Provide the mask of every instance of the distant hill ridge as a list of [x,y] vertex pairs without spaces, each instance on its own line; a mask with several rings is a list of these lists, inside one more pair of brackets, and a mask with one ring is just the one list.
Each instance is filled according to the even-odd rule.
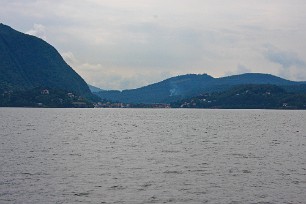
[[302,84],[306,84],[306,82],[297,82],[284,79],[270,74],[254,73],[245,73],[247,74],[236,75],[218,78],[213,78],[212,76],[205,74],[188,74],[170,78],[141,88],[121,91],[104,91],[96,93],[103,99],[128,103],[168,103],[205,93],[219,92],[227,90],[235,85],[254,84],[268,84],[282,86],[296,86]]
[[92,85],[88,84],[88,86],[90,90],[92,93],[96,93],[102,91],[106,91],[102,89]]
[[255,85],[238,85],[228,90],[223,92],[213,93],[208,93],[189,98],[179,101],[177,101],[171,104],[171,108],[207,108],[230,109],[306,109],[306,93],[292,93],[287,91],[279,86],[275,85],[267,84],[259,84]]
[[36,37],[19,32],[4,24],[0,24],[0,88],[6,90],[26,90],[38,87],[47,87],[60,89],[74,92],[80,95],[92,94],[91,93],[86,83],[63,59],[56,49],[41,39]]

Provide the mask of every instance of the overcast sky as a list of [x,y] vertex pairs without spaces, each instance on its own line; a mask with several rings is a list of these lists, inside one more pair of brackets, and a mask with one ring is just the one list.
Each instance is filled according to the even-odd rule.
[[0,22],[10,26],[17,30],[42,38],[55,47],[69,64],[90,84],[106,89],[120,89],[135,88],[165,79],[172,76],[190,73],[206,73],[215,77],[248,72],[256,72],[269,73],[293,80],[306,80],[306,0],[300,0],[133,0],[8,0],[0,0]]

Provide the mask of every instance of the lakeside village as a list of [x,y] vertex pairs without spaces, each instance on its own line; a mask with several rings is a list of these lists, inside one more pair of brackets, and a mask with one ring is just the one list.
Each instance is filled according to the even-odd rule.
[[[171,108],[170,104],[135,104],[123,103],[106,101],[102,100],[102,101],[97,103],[93,103],[93,107],[96,108]],[[84,107],[84,108],[88,107],[88,103],[81,101],[84,100],[80,97],[78,97],[78,101],[75,101],[71,103],[76,107],[80,108]],[[45,95],[49,95],[49,90],[47,89],[41,91],[41,94]],[[73,93],[67,93],[67,96],[72,99],[76,97]]]
[[110,102],[104,101],[106,102],[99,102],[94,104],[94,108],[171,108],[170,104],[136,104],[120,103],[116,103]]
[[89,102],[86,98],[77,95],[73,93],[54,89],[46,89],[36,88],[31,90],[25,91],[0,90],[0,107],[7,107],[11,106],[16,107],[48,107],[71,108],[171,108],[170,104],[135,104],[115,102],[110,101],[106,100],[102,100],[98,102]]
[[[171,108],[170,104],[135,104],[123,103],[106,101],[102,100],[102,101],[97,103],[93,103],[93,107],[96,108]],[[72,99],[74,99],[77,97],[78,100],[73,102],[72,103],[74,107],[81,108],[88,108],[88,104],[85,102],[83,102],[83,99],[84,98],[75,96],[73,93],[67,93],[67,96]],[[42,96],[43,95],[49,95],[50,91],[47,89],[45,89],[41,91]],[[37,105],[41,106],[44,104],[39,104]]]
[[[61,108],[157,108],[159,109],[172,108],[229,108],[233,104],[241,103],[240,107],[249,108],[244,106],[250,101],[245,99],[247,99],[254,95],[248,95],[250,91],[246,90],[243,92],[236,93],[233,97],[228,97],[229,101],[225,104],[219,103],[225,99],[217,95],[204,94],[197,97],[180,101],[170,104],[163,103],[147,104],[138,103],[140,104],[128,103],[114,102],[104,99],[95,99],[95,102],[89,100],[81,96],[79,96],[73,93],[54,89],[43,89],[37,88],[32,90],[19,92],[17,91],[4,91],[0,96],[0,107],[43,107],[50,108],[54,107]],[[252,107],[263,108],[269,107],[279,109],[305,109],[306,106],[304,102],[306,98],[299,95],[298,96],[286,95],[285,99],[277,103],[273,106],[271,106],[271,101],[279,100],[279,97],[275,96],[271,98],[272,94],[270,91],[263,91],[263,92],[256,95],[256,96],[263,106],[255,106],[251,103]],[[292,99],[293,96],[295,100]]]

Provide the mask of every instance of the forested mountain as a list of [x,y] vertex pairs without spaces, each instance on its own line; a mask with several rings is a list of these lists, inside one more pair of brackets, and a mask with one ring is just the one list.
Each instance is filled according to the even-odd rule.
[[0,93],[2,93],[0,96],[0,107],[37,107],[60,108],[70,108],[74,107],[83,108],[88,108],[93,107],[92,100],[88,100],[87,98],[79,96],[69,92],[59,89],[55,88],[51,88],[45,89],[41,87],[30,89],[24,90],[6,91],[2,91],[0,88]]
[[[259,85],[266,84],[279,86],[287,93],[292,92],[302,94],[306,92],[306,82],[297,82],[291,81],[267,74],[261,74],[251,73],[218,78],[214,78],[206,74],[191,74],[174,77],[141,88],[121,91],[104,91],[95,87],[91,86],[91,91],[86,83],[63,59],[56,49],[41,39],[36,37],[19,32],[6,25],[0,24],[0,106],[27,106],[27,103],[34,107],[44,101],[43,105],[50,107],[54,107],[59,106],[63,107],[85,105],[88,107],[88,98],[97,101],[91,92],[95,92],[102,99],[107,101],[128,103],[141,104],[169,103],[206,94],[214,93],[217,94],[224,93],[235,86],[242,87],[248,84]],[[49,94],[44,94],[45,89]]]
[[63,59],[56,49],[41,39],[36,37],[19,32],[6,25],[0,24],[0,89],[7,91],[14,91],[27,90],[39,87],[43,87],[54,88],[69,91],[81,95],[90,95],[91,93],[86,83]]
[[170,107],[177,108],[216,108],[247,109],[306,109],[306,93],[296,93],[288,92],[284,89],[278,86],[274,85],[238,85],[226,91],[222,92],[201,94],[201,95],[172,103]]
[[90,90],[92,93],[96,93],[102,91],[106,91],[102,89],[89,84],[88,85],[88,86]]
[[306,82],[295,82],[284,79],[269,74],[252,73],[244,74],[218,78],[214,78],[206,74],[200,75],[192,74],[173,77],[157,83],[136,89],[120,91],[104,91],[97,93],[101,98],[114,101],[118,101],[126,103],[168,103],[199,95],[203,93],[209,93],[226,91],[236,85],[253,84],[271,84],[285,87],[288,89],[305,91],[306,87],[301,86],[306,83]]

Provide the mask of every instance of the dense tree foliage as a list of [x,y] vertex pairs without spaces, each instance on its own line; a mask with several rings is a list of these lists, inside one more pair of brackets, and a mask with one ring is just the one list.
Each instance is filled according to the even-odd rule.
[[202,94],[198,96],[172,103],[170,107],[179,108],[222,108],[245,109],[306,109],[306,92],[302,93],[298,93],[288,92],[285,89],[275,85],[240,85],[223,92],[209,93]]
[[219,78],[214,78],[206,74],[200,75],[192,74],[174,77],[155,84],[132,90],[116,91],[104,91],[97,93],[101,98],[114,101],[118,101],[126,103],[143,103],[147,104],[162,103],[168,103],[198,95],[202,93],[209,93],[226,91],[236,85],[253,84],[272,84],[282,86],[287,90],[297,92],[297,91],[302,92],[306,90],[306,83],[289,81],[269,74],[259,74],[252,73],[248,74],[237,75]]
[[74,92],[80,95],[91,95],[90,90],[85,82],[63,59],[56,49],[41,39],[39,38],[21,33],[5,25],[0,24],[0,87],[9,91],[32,89],[36,87],[50,87]]
[[8,91],[0,88],[0,107],[48,107],[52,108],[56,107],[60,108],[81,107],[93,107],[93,104],[87,99],[74,93],[68,92],[64,90],[57,89],[51,88],[37,88],[25,90],[13,91]]

